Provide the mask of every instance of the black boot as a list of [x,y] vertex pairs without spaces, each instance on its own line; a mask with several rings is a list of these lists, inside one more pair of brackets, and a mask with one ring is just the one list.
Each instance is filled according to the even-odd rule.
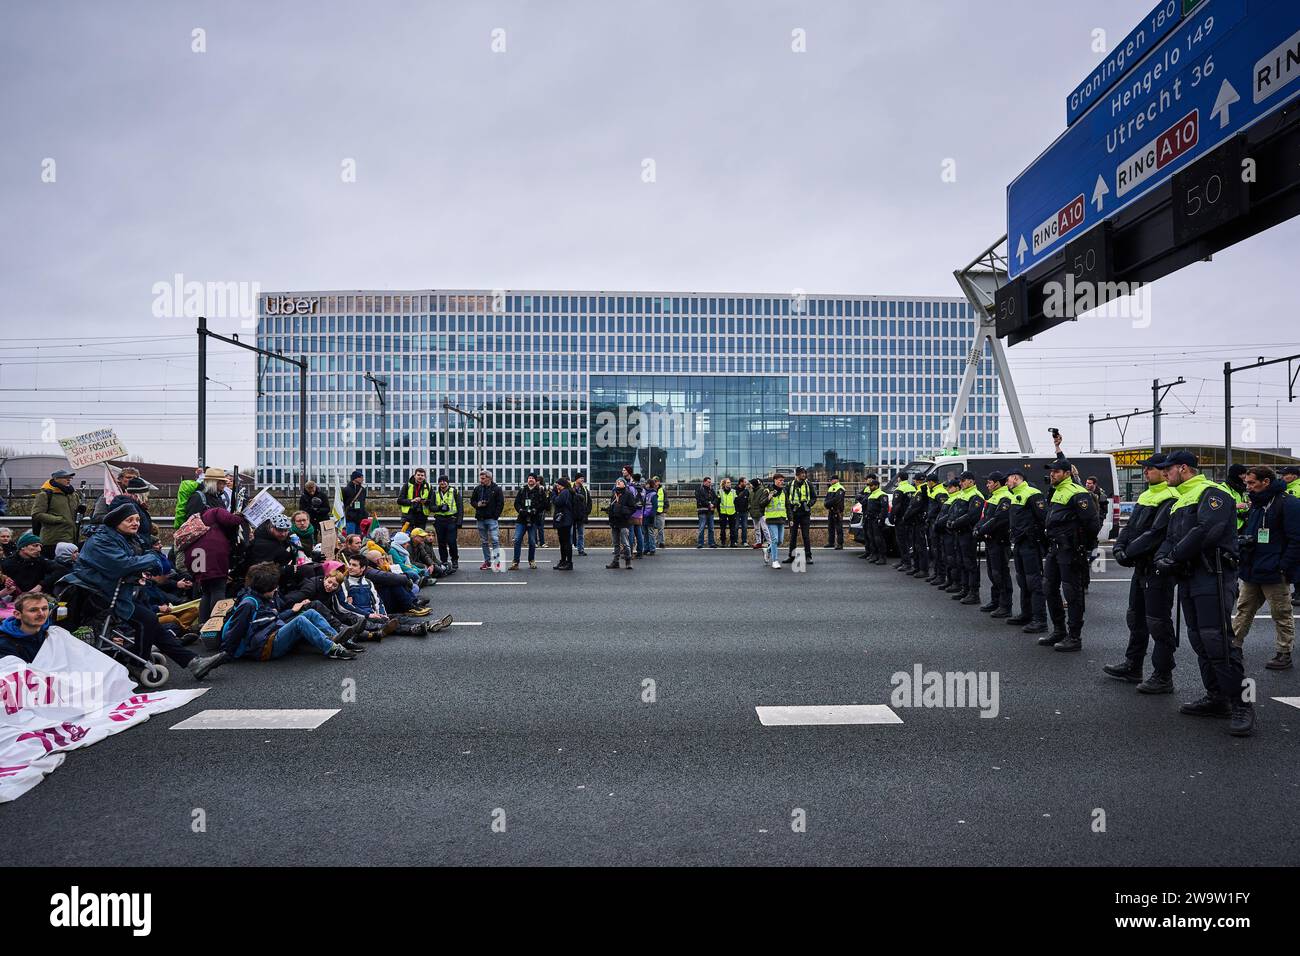
[[1054,650],[1060,652],[1074,652],[1082,650],[1081,636],[1071,634],[1055,644]]
[[1108,676],[1117,680],[1137,684],[1142,684],[1142,671],[1140,666],[1134,664],[1130,661],[1126,660],[1121,663],[1103,665],[1103,672]]
[[1179,709],[1181,714],[1196,716],[1205,716],[1226,718],[1232,716],[1232,709],[1226,700],[1211,698],[1208,694],[1195,701],[1182,704]]
[[987,613],[997,610],[997,603],[991,599],[988,603],[981,605],[979,609],[982,612]]
[[1048,629],[1046,624],[1043,622],[1032,622],[1022,628],[1022,632],[1028,634],[1033,634],[1046,633]]
[[978,592],[973,591],[967,593],[965,597],[963,597],[959,603],[963,605],[979,605],[980,599]]
[[1153,673],[1144,681],[1138,685],[1136,689],[1138,693],[1152,695],[1169,694],[1174,692],[1174,684],[1171,675],[1164,675]]
[[1228,732],[1233,736],[1242,737],[1254,735],[1256,721],[1254,708],[1250,705],[1234,703],[1231,707],[1231,721]]
[[1029,617],[1016,614],[1007,618],[1005,624],[1016,626],[1022,626],[1028,624],[1031,620]]
[[1067,638],[1066,632],[1053,629],[1049,634],[1037,640],[1037,644],[1041,646],[1053,646]]

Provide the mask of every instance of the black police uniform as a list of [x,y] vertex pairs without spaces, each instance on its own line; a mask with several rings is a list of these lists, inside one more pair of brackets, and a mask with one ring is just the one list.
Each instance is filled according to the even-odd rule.
[[951,531],[949,523],[954,505],[954,497],[955,491],[945,488],[947,495],[940,507],[935,523],[939,548],[944,557],[944,577],[934,583],[945,592],[954,593],[962,590],[960,561],[957,554],[955,537]]
[[926,513],[923,522],[923,526],[927,539],[930,557],[931,572],[925,581],[932,584],[946,577],[946,560],[943,550],[942,540],[938,527],[938,522],[948,495],[946,489],[941,485],[936,485],[930,491]]
[[1024,633],[1046,632],[1047,616],[1043,584],[1043,556],[1047,545],[1044,531],[1047,499],[1037,488],[1027,494],[1022,505],[1018,497],[1014,497],[1010,509],[1010,536],[1019,596],[1019,614],[1007,619],[1007,624],[1024,625]]
[[1059,459],[1050,466],[1067,471],[1068,488],[1054,487],[1045,518],[1045,533],[1048,543],[1044,580],[1045,598],[1052,624],[1052,631],[1037,643],[1064,651],[1080,651],[1085,609],[1084,576],[1100,525],[1093,495],[1069,477],[1071,466],[1067,460]]
[[[958,559],[961,566],[961,579],[962,589],[955,598],[966,604],[979,604],[980,572],[974,532],[975,525],[981,519],[984,503],[984,497],[976,490],[971,497],[960,499],[954,503],[949,522],[949,527],[955,538]],[[963,477],[974,478],[968,473],[963,473]]]
[[911,535],[913,558],[911,576],[917,577],[930,575],[930,558],[926,517],[930,501],[928,486],[923,483],[917,486],[917,490],[911,497],[905,518],[905,531]]
[[[987,568],[991,586],[990,602],[980,607],[984,611],[991,611],[993,617],[1002,618],[1011,616],[1013,598],[1010,569],[1010,517],[1011,497],[1009,492],[994,505],[991,501],[985,506],[983,516],[975,527],[976,535],[985,542]],[[1004,481],[1004,477],[997,473],[997,479],[990,476],[990,480]]]
[[1156,554],[1155,569],[1178,578],[1178,602],[1188,627],[1189,640],[1198,657],[1198,664],[1207,696],[1197,703],[1183,706],[1183,712],[1241,717],[1253,721],[1252,702],[1243,699],[1244,670],[1240,648],[1233,646],[1229,616],[1236,598],[1236,569],[1238,549],[1234,499],[1223,488],[1198,474],[1191,479],[1197,487],[1179,490],[1179,501],[1171,508],[1165,537]]
[[1155,558],[1166,537],[1172,507],[1177,498],[1176,493],[1152,495],[1149,488],[1135,505],[1129,519],[1117,537],[1112,556],[1119,565],[1133,569],[1129,592],[1126,620],[1130,635],[1123,665],[1110,665],[1103,669],[1112,676],[1129,680],[1140,680],[1148,645],[1153,642],[1151,657],[1152,669],[1157,680],[1147,689],[1160,691],[1173,690],[1171,685],[1165,686],[1172,674],[1178,637],[1171,621],[1176,583],[1172,575],[1159,572],[1154,566]]
[[906,526],[905,519],[912,493],[901,490],[901,484],[910,483],[906,473],[901,473],[898,477],[898,484],[891,498],[889,512],[895,531],[895,540],[901,559],[893,566],[899,570],[910,570],[912,566],[912,539],[910,534],[905,531]]
[[879,565],[887,564],[887,539],[885,533],[885,519],[887,512],[889,497],[883,493],[872,499],[868,491],[868,498],[863,508],[864,524],[864,532],[866,536],[866,546],[870,555],[871,563]]

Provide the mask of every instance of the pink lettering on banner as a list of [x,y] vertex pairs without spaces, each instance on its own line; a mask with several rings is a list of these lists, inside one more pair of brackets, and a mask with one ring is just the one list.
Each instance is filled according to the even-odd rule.
[[39,740],[47,753],[51,752],[56,747],[66,747],[71,742],[79,742],[88,732],[88,728],[65,722],[58,727],[52,727],[37,731],[24,733],[16,738],[16,742],[32,739]]
[[6,766],[0,765],[0,778],[14,776],[19,772],[27,768],[27,764],[12,766]]
[[0,703],[7,715],[12,715],[27,706],[40,706],[54,704],[57,699],[56,683],[57,677],[51,674],[44,675],[28,669],[20,672],[14,671],[0,678]]
[[121,703],[108,715],[110,719],[119,722],[127,721],[136,715],[138,711],[148,705],[160,702],[163,698],[156,695],[151,698],[148,694],[131,696],[128,700]]

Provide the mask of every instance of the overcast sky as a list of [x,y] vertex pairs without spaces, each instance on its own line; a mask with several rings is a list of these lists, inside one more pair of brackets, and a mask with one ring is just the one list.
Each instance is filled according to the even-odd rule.
[[[0,7],[0,203],[6,225],[0,240],[3,340],[0,344],[0,444],[40,451],[49,418],[60,436],[115,424],[131,452],[164,462],[192,461],[196,364],[192,320],[153,317],[154,284],[172,279],[257,283],[265,290],[328,289],[518,288],[749,291],[919,295],[958,295],[952,273],[1005,232],[1005,186],[1064,129],[1066,96],[1101,57],[1091,47],[1098,27],[1117,44],[1154,0],[843,2],[438,2],[89,2],[9,0]],[[1149,328],[1118,319],[1076,323],[1009,351],[1019,391],[1040,449],[1052,424],[1067,432],[1067,448],[1084,445],[1087,415],[1149,407],[1152,377],[1189,379],[1169,398],[1165,442],[1223,440],[1222,361],[1300,351],[1293,301],[1298,226],[1294,221],[1155,284]],[[252,464],[253,356],[217,345],[211,351],[209,461]],[[1280,443],[1300,446],[1300,409],[1288,406],[1282,369],[1237,377],[1238,416],[1256,419],[1255,444],[1274,444],[1276,400],[1281,400]],[[1128,443],[1150,439],[1150,419],[1132,424]],[[1114,426],[1098,426],[1099,445],[1119,444]],[[955,161],[956,182],[943,181],[944,161]]]

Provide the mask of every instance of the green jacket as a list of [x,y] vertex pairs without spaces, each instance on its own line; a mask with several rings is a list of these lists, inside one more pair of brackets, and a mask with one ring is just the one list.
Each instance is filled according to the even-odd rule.
[[32,516],[34,525],[39,531],[42,547],[50,547],[61,542],[77,543],[76,514],[81,501],[75,491],[64,491],[48,480],[36,494],[33,505]]
[[186,519],[186,506],[190,497],[200,486],[200,482],[193,479],[185,479],[179,485],[174,518],[174,527],[178,529]]
[[750,516],[755,520],[762,519],[771,494],[770,489],[766,486],[754,486],[751,491],[749,510]]

